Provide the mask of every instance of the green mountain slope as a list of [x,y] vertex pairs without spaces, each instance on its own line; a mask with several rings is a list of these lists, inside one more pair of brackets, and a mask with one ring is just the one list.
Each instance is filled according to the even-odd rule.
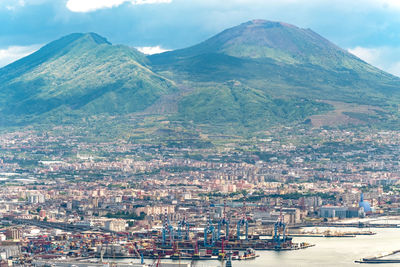
[[123,114],[141,111],[152,104],[161,96],[175,91],[173,83],[150,70],[146,57],[136,50],[125,46],[111,45],[105,38],[93,33],[87,34],[71,34],[45,46],[35,53],[12,64],[0,69],[0,113],[4,114],[2,122],[7,123],[6,118],[21,118],[34,115],[38,117],[49,112],[56,112],[61,114],[74,113],[81,116],[104,113],[111,114]]
[[314,102],[306,99],[296,98],[284,99],[272,98],[262,91],[244,86],[237,82],[228,82],[215,87],[202,88],[183,98],[179,104],[179,111],[181,116],[186,120],[193,120],[198,123],[224,124],[225,123],[243,126],[247,128],[256,129],[261,129],[266,128],[273,123],[283,122],[290,122],[303,120],[308,116],[330,110],[330,106],[323,103]]
[[385,105],[389,103],[391,98],[399,100],[400,79],[382,71],[368,64],[330,42],[309,29],[302,29],[295,26],[283,23],[260,20],[254,20],[226,30],[199,44],[188,48],[150,56],[153,68],[181,82],[191,82],[193,87],[197,87],[202,83],[221,83],[232,80],[237,80],[249,87],[262,91],[273,97],[281,98],[294,96],[314,100],[331,100],[366,104]]
[[40,122],[63,123],[65,118],[70,118],[69,122],[86,117],[105,117],[125,115],[156,115],[149,119],[144,119],[140,127],[145,127],[147,121],[154,132],[163,125],[179,125],[195,131],[200,127],[208,131],[230,129],[245,133],[265,129],[275,124],[300,123],[306,122],[321,125],[339,118],[350,122],[373,123],[389,120],[393,124],[399,116],[400,92],[400,79],[368,64],[330,42],[309,29],[303,29],[285,23],[254,20],[226,30],[195,46],[147,57],[135,49],[120,45],[113,45],[104,38],[94,33],[69,35],[51,43],[31,55],[0,69],[0,125]]

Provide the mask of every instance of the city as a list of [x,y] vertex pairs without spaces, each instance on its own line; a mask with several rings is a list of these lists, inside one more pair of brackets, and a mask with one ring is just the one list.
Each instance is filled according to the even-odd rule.
[[[310,128],[297,129],[293,135],[285,128],[276,128],[269,137],[255,141],[229,139],[217,147],[205,148],[181,148],[150,144],[136,144],[122,139],[100,144],[82,141],[80,136],[60,135],[50,132],[43,135],[33,131],[2,134],[0,152],[2,234],[4,259],[11,257],[18,262],[63,258],[74,259],[99,257],[102,250],[102,257],[169,258],[177,253],[182,259],[194,257],[196,248],[192,242],[198,242],[197,252],[199,256],[217,257],[225,240],[225,249],[241,250],[250,246],[273,250],[306,248],[317,244],[302,242],[302,236],[311,236],[302,227],[327,226],[341,219],[399,215],[399,198],[396,193],[399,189],[398,141],[400,134],[395,132],[333,131]],[[375,234],[370,231],[355,231],[343,234],[334,230],[320,234],[334,236],[364,234]],[[275,241],[264,245],[249,240],[266,236]],[[235,239],[250,241],[242,247],[231,242]],[[277,220],[287,229],[274,233]],[[206,243],[215,244],[208,250]],[[360,202],[361,194],[366,201]],[[315,144],[309,142],[311,136]]]

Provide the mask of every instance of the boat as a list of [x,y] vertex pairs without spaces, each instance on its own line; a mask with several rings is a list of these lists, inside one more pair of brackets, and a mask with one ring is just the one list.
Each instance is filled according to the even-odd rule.
[[247,248],[243,255],[242,254],[239,258],[239,260],[245,260],[254,259],[260,255],[257,255],[255,251],[255,250],[251,248]]

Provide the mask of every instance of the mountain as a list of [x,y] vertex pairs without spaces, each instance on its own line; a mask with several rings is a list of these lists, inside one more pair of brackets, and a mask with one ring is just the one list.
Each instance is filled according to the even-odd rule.
[[315,125],[351,123],[373,124],[397,120],[400,101],[400,79],[370,65],[332,43],[309,29],[303,29],[286,23],[261,20],[253,20],[226,30],[199,44],[186,48],[150,56],[146,56],[135,49],[120,45],[113,45],[104,38],[94,33],[68,35],[45,46],[33,54],[0,69],[0,124],[25,123],[62,120],[66,118],[78,119],[93,116],[145,115],[158,117],[150,123],[153,128],[179,123],[195,129],[245,131],[256,132],[277,124],[308,123]]
[[151,105],[162,95],[171,93],[175,90],[174,83],[153,72],[149,67],[147,58],[141,53],[135,49],[120,45],[113,45],[104,38],[94,33],[85,34],[75,33],[50,43],[34,53],[1,69],[0,70],[0,112],[3,116],[1,120],[2,124],[9,124],[16,120],[23,120],[27,118],[41,118],[56,114],[64,115],[73,114],[79,117],[89,114],[123,114],[141,111]]
[[[324,112],[335,107],[332,101],[376,106],[375,111],[369,112],[378,119],[384,119],[376,111],[383,107],[392,111],[397,108],[392,104],[400,102],[400,79],[370,65],[332,43],[309,29],[302,29],[286,23],[261,20],[253,20],[224,31],[197,45],[187,48],[150,56],[151,63],[154,70],[192,88],[193,93],[184,95],[179,105],[179,115],[185,119],[205,123],[204,118],[208,118],[212,121],[223,121],[232,114],[244,114],[251,105],[253,115],[241,122],[242,125],[254,124],[259,126],[260,115],[267,122],[277,121],[281,122],[304,119],[314,114]],[[224,98],[214,102],[219,103],[219,111],[209,112],[214,107],[204,108],[209,102],[211,95]],[[197,102],[204,101],[202,106],[194,111],[193,94]],[[239,95],[234,92],[239,87],[249,93]],[[287,111],[282,113],[278,109],[283,105]],[[354,115],[357,111],[351,110],[347,113]],[[282,103],[277,107],[269,103]],[[264,112],[266,107],[271,107],[270,111]],[[239,122],[240,115],[234,115]]]
[[[286,23],[261,20],[254,20],[226,30],[195,46],[162,54],[162,57],[167,56],[182,57],[191,57],[195,55],[218,53],[240,58],[271,58],[283,63],[322,63],[325,65],[330,65],[338,63],[345,63],[341,60],[346,52],[314,32],[309,29],[302,29]],[[153,58],[159,58],[160,54],[153,56]]]
[[[366,63],[355,56],[340,48],[309,29],[302,29],[286,23],[258,20],[254,20],[226,30],[195,46],[183,49],[155,55],[149,57],[154,67],[159,71],[170,71],[177,74],[178,79],[187,79],[199,82],[225,82],[231,80],[237,80],[248,85],[278,96],[287,95],[297,95],[324,99],[352,101],[356,100],[367,104],[377,96],[385,97],[394,93],[398,94],[399,78],[384,72]],[[359,94],[361,98],[354,99],[355,94]]]

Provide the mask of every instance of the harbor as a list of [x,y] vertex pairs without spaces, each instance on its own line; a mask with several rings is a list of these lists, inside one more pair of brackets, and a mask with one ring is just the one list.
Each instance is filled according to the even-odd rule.
[[154,232],[150,231],[140,233],[140,237],[134,233],[128,237],[129,242],[117,244],[104,244],[96,247],[96,257],[101,259],[108,258],[133,258],[148,259],[197,260],[226,260],[228,253],[233,260],[245,260],[254,258],[258,255],[254,251],[272,250],[277,251],[287,251],[304,249],[315,246],[311,243],[302,242],[298,243],[293,242],[293,238],[289,236],[286,224],[280,219],[273,225],[271,235],[249,234],[249,227],[248,220],[243,217],[234,224],[237,231],[232,231],[230,226],[232,223],[225,217],[216,223],[209,220],[202,230],[198,228],[191,230],[189,223],[184,220],[177,222],[176,226],[170,222],[167,216],[165,216],[164,225],[161,231]]
[[[399,250],[398,241],[400,237],[398,230],[389,228],[377,229],[376,235],[360,235],[354,238],[346,238],[304,237],[303,241],[317,244],[305,250],[285,251],[256,251],[259,256],[252,260],[240,261],[232,261],[232,267],[246,266],[251,267],[274,267],[278,266],[297,267],[343,266],[348,267],[358,266],[361,264],[356,262],[358,259],[371,257],[373,255],[386,255],[390,252]],[[159,263],[169,264],[174,267],[180,266],[189,267],[217,267],[225,266],[226,261],[222,263],[216,260],[202,261],[162,259]],[[141,259],[125,259],[104,259],[104,266],[145,266],[140,265]],[[159,260],[152,259],[143,259],[146,266],[151,266]],[[99,259],[92,258],[90,266],[95,266],[95,262],[99,263]],[[398,263],[388,263],[383,266],[398,266]],[[318,259],[313,258],[313,255],[319,255]],[[348,231],[355,230],[350,228],[343,229]]]
[[[319,236],[315,235],[324,233],[328,230],[332,231],[331,227],[307,227],[298,230],[306,234],[301,237],[292,237],[308,245],[306,249],[296,249],[292,246],[290,250],[272,248],[268,250],[253,249],[247,258],[244,254],[247,249],[243,250],[227,248],[229,242],[233,244],[247,244],[255,241],[257,237],[271,242],[274,237],[274,232],[267,238],[254,234],[253,229],[249,231],[246,242],[246,231],[244,226],[240,231],[242,237],[238,242],[235,231],[230,232],[230,241],[224,239],[224,231],[221,230],[221,241],[215,239],[214,247],[204,247],[204,233],[201,228],[194,228],[189,234],[194,246],[197,237],[198,251],[198,256],[194,257],[195,251],[190,249],[189,241],[185,241],[185,231],[181,232],[182,240],[178,240],[178,229],[175,228],[173,247],[169,247],[170,239],[169,235],[165,234],[163,243],[162,229],[154,233],[155,241],[142,238],[141,242],[129,243],[123,240],[123,236],[118,237],[119,243],[95,246],[94,249],[101,252],[99,256],[94,252],[86,255],[66,256],[51,259],[46,257],[46,251],[41,252],[42,259],[38,258],[33,261],[38,267],[42,263],[47,263],[47,266],[60,266],[64,267],[81,266],[158,266],[165,266],[186,266],[209,267],[225,266],[230,253],[232,266],[247,266],[251,267],[272,266],[312,266],[353,266],[362,263],[382,263],[395,266],[399,259],[398,255],[399,247],[397,241],[400,237],[400,232],[394,228],[379,228],[369,231],[352,228],[341,228],[341,233],[351,234],[358,234],[354,237],[348,238]],[[99,233],[92,233],[86,232],[85,235],[76,235],[82,240],[87,240],[95,236],[100,237]],[[207,235],[207,243],[212,245],[212,235],[209,231]],[[318,261],[313,261],[311,256],[316,254],[321,255]],[[276,235],[280,236],[282,242],[283,233],[278,231]],[[290,239],[290,235],[286,235],[286,243]],[[146,254],[146,249],[154,252]],[[48,243],[43,243],[42,248],[46,247]],[[83,243],[79,246],[89,246]],[[53,248],[55,254],[59,251]],[[39,243],[31,244],[36,247]],[[288,232],[295,231],[290,228]],[[330,232],[335,234],[341,236],[336,232]],[[111,239],[111,234],[107,234]]]

